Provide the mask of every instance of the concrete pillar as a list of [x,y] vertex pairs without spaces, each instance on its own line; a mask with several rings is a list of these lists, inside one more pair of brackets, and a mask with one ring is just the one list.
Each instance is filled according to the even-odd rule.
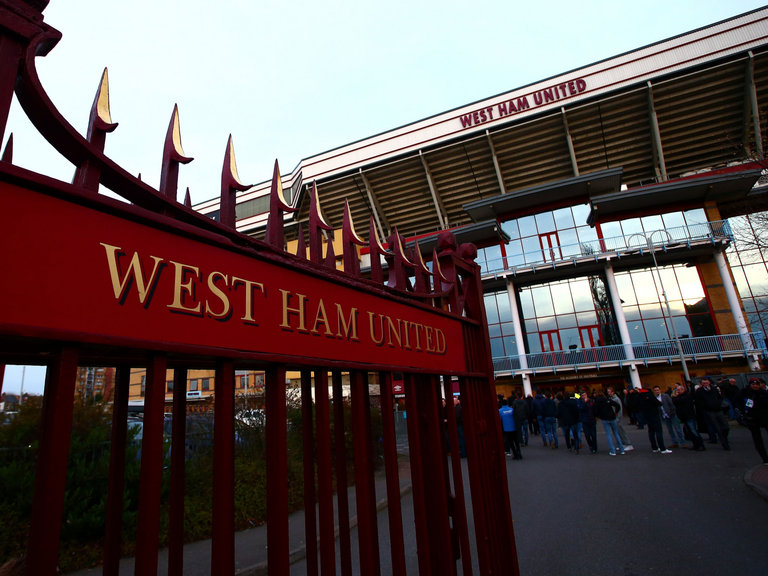
[[609,260],[605,266],[606,281],[609,294],[615,315],[619,331],[627,360],[630,361],[630,379],[633,387],[638,388],[642,387],[636,364],[632,362],[635,358],[630,336],[617,287],[614,272]]
[[[511,279],[507,278],[507,290],[510,306],[517,350],[519,358],[521,370],[528,370],[527,359],[525,353],[525,344],[518,308],[515,288]],[[530,375],[524,372],[522,376],[524,393],[525,396],[532,395],[532,389],[530,381]]]

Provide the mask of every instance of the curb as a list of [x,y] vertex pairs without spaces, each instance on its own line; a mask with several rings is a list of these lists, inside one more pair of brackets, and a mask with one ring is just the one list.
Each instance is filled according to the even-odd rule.
[[766,501],[768,501],[768,463],[767,463],[753,467],[744,474],[744,482]]

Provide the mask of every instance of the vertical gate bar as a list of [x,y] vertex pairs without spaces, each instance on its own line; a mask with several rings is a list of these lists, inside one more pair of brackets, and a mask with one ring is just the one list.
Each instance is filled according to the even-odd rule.
[[118,576],[122,531],[125,467],[127,432],[128,405],[130,382],[130,367],[126,365],[117,366],[116,384],[114,396],[110,448],[110,456],[107,501],[106,506],[105,539],[103,559],[103,576]]
[[358,521],[360,573],[375,576],[380,575],[380,565],[374,479],[372,454],[373,450],[370,421],[370,403],[368,390],[367,373],[356,370],[350,372],[352,407],[352,416],[354,447],[355,489]]
[[145,402],[141,450],[141,462],[136,543],[135,570],[136,576],[155,576],[158,571],[158,553],[163,455],[163,419],[167,360],[164,355],[155,354],[150,359],[146,377]]
[[330,413],[328,387],[328,372],[324,370],[315,370],[315,396],[316,418],[318,494],[319,510],[320,556],[321,574],[335,574],[335,548],[332,464]]
[[342,378],[339,370],[334,370],[332,374],[333,392],[333,408],[336,482],[339,535],[340,566],[342,576],[352,576],[351,546],[348,492],[347,465],[346,432]]
[[413,374],[404,373],[403,380],[406,399],[406,420],[408,432],[411,473],[413,493],[414,522],[416,531],[417,551],[419,571],[419,576],[431,576],[428,530],[425,502],[425,487],[422,466],[422,451],[421,434],[418,420],[420,411],[420,400],[417,393],[416,381]]
[[379,377],[384,455],[388,509],[391,563],[393,576],[404,576],[406,572],[404,545],[398,460],[394,422],[392,391],[392,372],[380,372]]
[[234,484],[235,480],[234,465],[234,366],[232,361],[224,360],[217,363],[215,376],[214,407],[213,501],[211,574],[219,575],[234,574],[235,567],[234,516]]
[[74,348],[64,347],[51,359],[46,376],[42,414],[42,433],[38,455],[27,555],[27,575],[32,576],[52,576],[57,574],[59,543],[66,489],[66,480],[71,431],[78,353]]
[[463,574],[472,574],[471,552],[468,529],[461,460],[458,448],[458,434],[456,417],[453,400],[452,382],[450,377],[443,376],[443,394],[446,399],[446,409],[447,429],[450,445],[455,448],[450,451],[450,458],[453,481],[455,505],[454,522],[454,530],[458,530],[461,551]]
[[430,540],[429,551],[429,559],[433,573],[443,575],[456,575],[455,557],[450,529],[448,482],[448,462],[442,450],[443,443],[439,405],[440,393],[437,375],[416,375],[416,392],[419,398],[418,424],[421,428],[421,452],[422,456],[420,464],[423,470],[423,481],[426,488],[424,501],[426,513],[430,523],[427,535]]
[[313,412],[311,372],[304,369],[301,373],[302,405],[303,441],[304,452],[303,459],[304,497],[305,519],[305,532],[307,571],[307,576],[317,576],[318,572],[317,522],[316,505],[314,441],[313,424]]
[[284,366],[269,366],[265,371],[266,418],[267,495],[267,526],[268,568],[269,574],[280,576],[290,576],[289,548],[288,491],[286,479],[288,475],[287,456],[287,419],[285,378],[286,374]]
[[169,576],[181,576],[183,572],[185,477],[186,453],[186,406],[187,368],[175,367],[173,381],[174,388],[173,393],[171,455],[171,478],[169,524],[169,543],[168,572]]

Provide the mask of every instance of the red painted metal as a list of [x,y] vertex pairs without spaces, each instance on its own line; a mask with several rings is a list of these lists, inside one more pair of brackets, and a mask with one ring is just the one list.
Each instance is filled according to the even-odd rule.
[[267,470],[267,525],[268,561],[269,573],[281,576],[290,575],[289,550],[288,489],[285,480],[288,474],[287,465],[286,398],[285,380],[286,375],[284,366],[267,366],[265,373],[265,388],[267,421],[266,425],[267,451],[267,459],[269,463]]
[[115,393],[114,397],[110,451],[110,459],[109,480],[106,509],[106,524],[103,563],[103,576],[118,576],[122,533],[123,510],[128,408],[130,376],[130,368],[124,365],[117,368]]
[[318,369],[315,373],[315,397],[317,456],[318,508],[319,516],[320,552],[320,564],[322,574],[336,574],[333,495],[332,445],[330,411],[328,388],[328,371]]
[[400,487],[399,466],[394,421],[393,394],[388,392],[392,390],[392,374],[387,372],[379,372],[379,389],[385,392],[380,395],[381,403],[382,426],[387,493],[389,527],[390,553],[392,569],[392,576],[404,576],[406,572],[404,539],[401,528],[403,524],[400,496]]
[[46,379],[43,409],[43,427],[39,450],[27,556],[27,571],[28,575],[51,576],[57,574],[59,538],[64,501],[74,395],[78,356],[77,351],[71,347],[65,347],[57,352],[50,363]]
[[352,576],[352,566],[347,470],[346,425],[344,411],[344,401],[342,379],[341,373],[335,369],[332,374],[333,399],[334,438],[336,484],[339,536],[340,567],[342,576]]
[[234,520],[234,485],[235,481],[234,454],[234,368],[233,362],[225,360],[218,363],[216,370],[214,437],[213,509],[212,526],[212,549],[211,574],[233,574],[235,565]]
[[[246,188],[238,178],[231,136],[224,155],[219,223],[190,209],[188,190],[183,205],[176,199],[179,166],[191,160],[183,154],[176,107],[166,134],[159,191],[133,176],[104,155],[105,136],[115,128],[108,111],[106,71],[94,101],[87,137],[81,136],[57,111],[41,84],[34,65],[62,36],[41,19],[45,2],[0,0],[0,133],[2,137],[13,92],[36,128],[77,170],[72,185],[13,166],[11,140],[0,162],[0,231],[20,249],[0,251],[0,269],[25,283],[0,282],[0,301],[15,303],[0,312],[0,364],[46,363],[49,367],[28,550],[29,575],[55,574],[63,508],[75,375],[79,360],[89,366],[120,366],[113,416],[112,446],[103,573],[116,575],[121,535],[128,369],[148,362],[135,567],[141,576],[157,574],[164,445],[163,414],[167,365],[175,368],[169,531],[169,574],[183,574],[185,374],[192,367],[216,367],[211,574],[234,574],[234,368],[263,369],[266,375],[267,529],[269,574],[290,575],[286,374],[301,371],[307,574],[336,573],[333,498],[337,498],[340,570],[344,576],[352,574],[348,488],[353,485],[357,507],[360,573],[381,574],[375,477],[385,474],[392,574],[405,574],[403,518],[391,392],[393,373],[403,374],[419,574],[455,574],[460,552],[464,574],[472,572],[470,537],[454,411],[445,410],[452,459],[444,458],[445,426],[440,411],[440,377],[447,397],[457,379],[461,390],[477,562],[484,575],[518,575],[516,553],[480,279],[474,246],[457,244],[451,233],[440,232],[430,271],[417,252],[406,252],[396,230],[389,235],[386,249],[379,241],[372,216],[369,223],[370,274],[363,278],[357,255],[362,243],[347,209],[341,233],[343,272],[336,270],[336,254],[328,241],[334,233],[322,217],[315,187],[311,199],[308,242],[301,222],[296,257],[284,251],[284,217],[296,210],[285,202],[277,161],[273,175],[266,243],[235,231],[235,193]],[[369,377],[378,374],[381,397],[384,471],[375,470]],[[345,423],[342,376],[350,374],[352,421]],[[350,431],[353,439],[353,479],[348,478],[345,440]],[[328,372],[333,382],[333,435],[328,394]],[[97,194],[104,186],[129,202],[122,202]]]
[[187,369],[176,367],[174,371],[173,409],[171,431],[171,482],[169,524],[169,541],[168,572],[169,576],[182,576],[184,561],[183,555],[184,537],[184,507],[186,464],[186,405]]
[[354,462],[356,479],[355,490],[358,520],[359,557],[361,573],[376,576],[380,575],[380,564],[378,540],[378,529],[376,511],[376,498],[374,480],[374,464],[371,457],[372,451],[371,418],[367,373],[353,370],[350,374],[350,383],[352,403],[352,423],[354,447]]
[[317,576],[318,572],[317,520],[316,505],[315,460],[315,447],[311,373],[308,369],[301,372],[301,382],[303,453],[304,506],[307,576]]
[[139,502],[136,541],[135,576],[155,576],[158,571],[157,551],[159,544],[159,532],[163,462],[164,404],[167,360],[164,355],[156,354],[151,357],[146,376],[146,390],[141,449],[141,463],[139,493]]

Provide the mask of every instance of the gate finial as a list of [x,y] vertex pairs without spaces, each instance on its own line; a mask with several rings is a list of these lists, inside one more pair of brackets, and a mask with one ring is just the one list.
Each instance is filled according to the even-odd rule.
[[409,261],[404,252],[403,239],[396,227],[388,239],[389,248],[391,252],[391,261],[387,285],[396,289],[407,291],[411,289],[410,283],[408,279],[409,275],[409,269],[414,269],[414,264]]
[[369,224],[369,249],[371,273],[371,279],[375,282],[380,284],[383,283],[383,272],[380,257],[385,254],[386,256],[387,252],[381,244],[379,240],[373,215],[371,214]]
[[178,105],[175,103],[166,135],[164,144],[159,191],[166,197],[173,201],[177,201],[177,196],[178,174],[179,164],[186,164],[192,161],[193,157],[186,157],[183,150],[181,141],[179,121]]
[[428,293],[431,289],[430,277],[433,275],[428,268],[425,263],[422,256],[419,245],[418,240],[416,240],[413,249],[413,255],[411,258],[414,264],[414,291],[421,293]]
[[265,237],[266,242],[272,247],[281,251],[285,249],[284,240],[284,213],[291,213],[297,210],[288,205],[285,201],[278,161],[275,159],[270,195],[270,208]]
[[190,208],[191,208],[192,204],[191,203],[191,199],[189,187],[187,187],[184,199],[184,206]]
[[360,264],[358,254],[357,246],[362,246],[366,243],[357,234],[354,227],[348,200],[345,199],[345,207],[342,231],[343,255],[343,261],[344,271],[356,277],[360,277]]
[[[106,67],[103,72],[95,98],[90,113],[87,134],[87,141],[97,150],[103,153],[107,133],[114,131],[119,124],[112,122],[109,103],[109,90],[108,71]],[[77,167],[73,179],[73,184],[93,192],[98,191],[101,173],[99,166],[87,159]]]
[[309,229],[309,252],[310,260],[316,263],[321,263],[323,260],[323,231],[328,232],[330,237],[328,241],[329,245],[333,240],[333,229],[324,219],[320,206],[317,190],[316,182],[313,181],[311,185],[310,200]]
[[236,222],[236,191],[242,191],[247,190],[250,186],[242,184],[239,180],[236,163],[232,137],[230,133],[228,140],[222,170],[221,188],[220,209],[220,222],[225,225],[234,229]]

